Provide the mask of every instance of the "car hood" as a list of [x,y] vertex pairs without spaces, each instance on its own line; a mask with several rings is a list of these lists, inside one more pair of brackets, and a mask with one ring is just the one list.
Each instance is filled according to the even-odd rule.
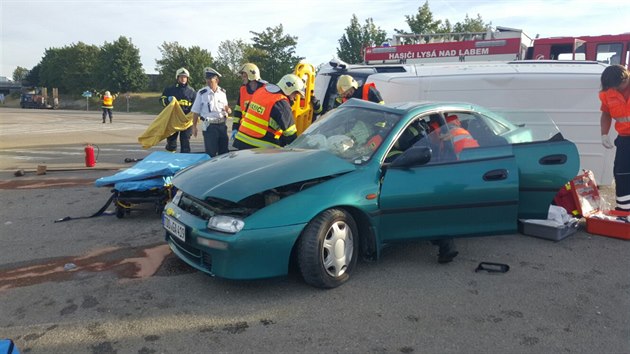
[[186,170],[174,177],[173,184],[194,197],[202,200],[211,197],[237,202],[249,196],[274,188],[298,182],[354,171],[356,166],[324,150],[255,149],[227,153]]

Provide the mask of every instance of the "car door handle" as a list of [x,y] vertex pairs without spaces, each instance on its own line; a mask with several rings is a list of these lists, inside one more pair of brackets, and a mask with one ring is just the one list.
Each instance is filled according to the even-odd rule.
[[539,159],[539,164],[544,165],[560,165],[565,164],[567,160],[567,156],[564,154],[553,154],[555,155],[551,155],[545,156]]
[[493,170],[485,173],[483,176],[483,180],[486,181],[495,181],[507,179],[508,175],[508,171],[505,169],[496,169],[498,170]]

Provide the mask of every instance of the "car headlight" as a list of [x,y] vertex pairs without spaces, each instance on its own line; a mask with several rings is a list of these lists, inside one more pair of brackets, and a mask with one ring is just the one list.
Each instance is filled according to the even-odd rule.
[[231,216],[219,215],[215,215],[208,220],[207,228],[226,233],[236,233],[243,229],[244,225],[244,221],[240,219]]
[[176,194],[175,195],[172,199],[171,202],[176,205],[178,205],[183,193],[181,190],[177,190]]

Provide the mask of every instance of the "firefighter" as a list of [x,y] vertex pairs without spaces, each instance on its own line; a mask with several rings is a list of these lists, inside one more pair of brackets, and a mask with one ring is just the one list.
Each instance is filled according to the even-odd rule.
[[244,114],[234,141],[234,147],[238,149],[262,148],[267,147],[282,147],[295,140],[297,131],[291,106],[297,95],[305,95],[305,85],[303,80],[294,74],[287,74],[281,78],[277,85],[269,84],[254,93]]
[[[165,88],[159,101],[164,108],[173,100],[177,100],[181,108],[186,116],[190,112],[196,96],[196,93],[194,89],[188,85],[189,75],[188,70],[182,67],[176,70],[176,85]],[[177,149],[177,141],[178,135],[180,140],[180,153],[191,153],[190,143],[190,139],[192,132],[192,127],[190,127],[184,131],[176,132],[168,137],[165,149],[171,152],[175,152]]]
[[228,140],[226,120],[231,112],[228,103],[225,90],[219,86],[219,79],[222,75],[210,67],[204,69],[207,86],[197,92],[196,98],[192,107],[193,117],[193,123],[192,128],[193,134],[196,138],[198,132],[197,125],[198,121],[202,121],[202,131],[204,142],[205,151],[211,158],[228,152]]
[[[610,65],[602,72],[601,79],[601,89],[599,96],[601,103],[600,111],[601,109],[600,124],[602,145],[608,149],[617,148],[615,155],[613,170],[616,188],[616,209],[623,211],[630,212],[630,73],[626,68],[621,65]],[[618,134],[613,145],[608,135],[613,119],[615,122],[614,127]]]
[[449,157],[448,149],[449,145],[444,143],[450,140],[452,144],[453,150],[452,150],[457,158],[463,149],[479,147],[477,140],[475,140],[469,132],[461,126],[461,122],[457,116],[453,114],[446,116],[446,124],[442,127],[437,120],[432,119],[430,125],[433,130],[431,131],[437,131],[432,136],[434,140],[433,142],[437,147],[440,154],[440,158],[444,159]]
[[239,70],[242,82],[236,102],[236,106],[234,108],[234,112],[232,126],[232,140],[238,131],[243,114],[253,94],[260,88],[265,86],[266,82],[261,79],[259,67],[252,63],[245,63]]
[[105,91],[105,92],[102,98],[102,123],[106,123],[106,118],[108,115],[109,119],[111,125],[112,122],[112,117],[113,103],[116,97],[111,95],[110,91]]
[[335,107],[337,107],[346,101],[351,98],[356,98],[381,104],[385,104],[379,91],[375,87],[374,83],[369,83],[359,86],[356,80],[351,75],[342,75],[338,78],[337,85],[338,96],[335,101]]

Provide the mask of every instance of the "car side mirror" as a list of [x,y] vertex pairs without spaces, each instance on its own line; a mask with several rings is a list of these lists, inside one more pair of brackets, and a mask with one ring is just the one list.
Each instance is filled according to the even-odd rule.
[[414,166],[423,165],[427,163],[431,160],[432,154],[432,149],[427,146],[412,146],[395,159],[390,165],[390,167],[395,168],[406,168]]

